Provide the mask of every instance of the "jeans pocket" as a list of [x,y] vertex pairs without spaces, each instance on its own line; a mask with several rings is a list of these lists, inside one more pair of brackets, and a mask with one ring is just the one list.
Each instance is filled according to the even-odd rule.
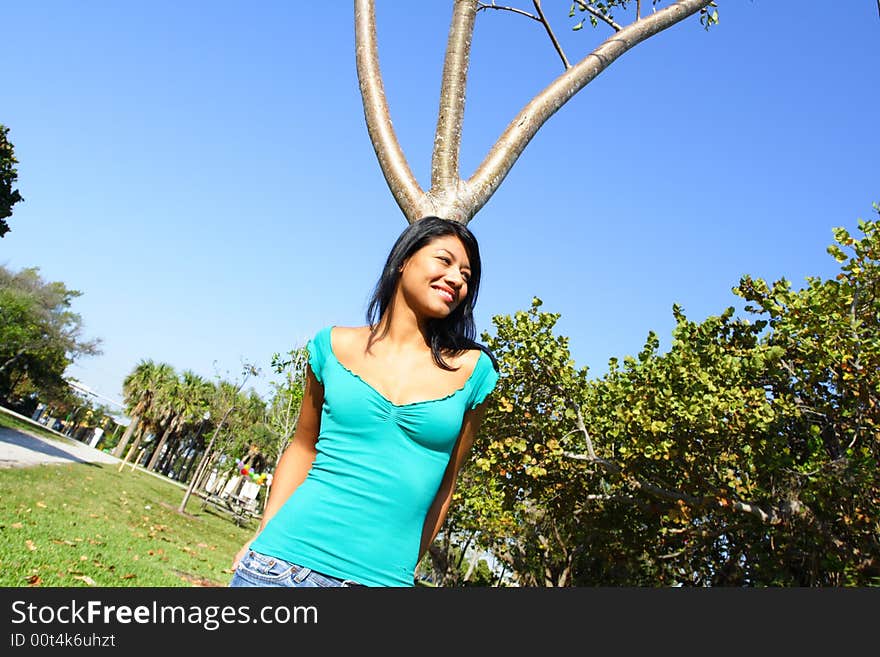
[[286,578],[291,577],[300,569],[300,567],[287,561],[266,555],[261,554],[251,550],[246,553],[237,566],[237,570],[240,569],[244,571],[250,576],[268,582],[277,582]]

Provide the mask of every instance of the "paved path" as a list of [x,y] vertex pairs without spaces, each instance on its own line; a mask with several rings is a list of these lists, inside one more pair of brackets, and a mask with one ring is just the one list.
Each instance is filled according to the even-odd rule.
[[84,463],[119,463],[120,459],[79,441],[66,437],[42,438],[14,429],[0,427],[0,468],[21,467],[75,462]]

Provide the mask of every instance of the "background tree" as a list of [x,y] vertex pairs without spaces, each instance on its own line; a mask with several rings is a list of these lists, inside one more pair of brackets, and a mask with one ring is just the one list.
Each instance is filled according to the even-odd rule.
[[185,513],[187,502],[207,471],[207,464],[213,453],[214,446],[230,415],[241,402],[239,394],[249,378],[259,374],[259,369],[252,364],[246,362],[243,366],[240,382],[225,386],[221,384],[217,388],[217,392],[212,403],[211,417],[217,417],[214,412],[219,412],[219,423],[214,431],[190,481],[189,485],[178,508],[179,513]]
[[150,360],[142,361],[123,382],[124,401],[132,419],[128,429],[123,436],[114,454],[121,455],[129,438],[133,435],[134,441],[128,449],[119,467],[120,472],[131,458],[137,459],[138,450],[143,440],[159,434],[167,417],[164,411],[166,406],[163,400],[167,399],[169,390],[177,385],[177,375],[173,367],[166,363],[156,363]]
[[[47,282],[42,279],[37,268],[27,268],[14,272],[0,265],[0,394],[8,404],[16,405],[27,396],[34,407],[38,396],[51,396],[57,399],[65,397],[67,386],[64,376],[67,367],[80,357],[100,354],[100,339],[89,340],[82,337],[82,317],[70,309],[73,301],[81,292],[69,289],[61,282]],[[29,407],[28,414],[34,410]]]
[[[175,382],[164,390],[164,397],[158,402],[168,419],[165,430],[152,453],[146,467],[152,470],[157,470],[161,459],[165,453],[171,454],[175,451],[176,443],[180,440],[182,431],[198,423],[208,408],[213,387],[209,382],[191,370],[185,370]],[[165,448],[170,438],[173,442],[166,451]]]
[[15,157],[13,144],[8,139],[9,128],[0,123],[0,239],[10,230],[7,220],[12,214],[13,206],[23,200],[18,190],[13,188],[19,176],[16,167],[18,161]]
[[494,396],[496,405],[487,416],[480,449],[474,451],[471,467],[489,476],[489,480],[476,478],[478,502],[471,502],[470,525],[481,530],[481,543],[512,571],[518,573],[522,585],[571,586],[573,562],[584,547],[579,504],[591,489],[592,478],[576,471],[563,457],[563,446],[571,433],[575,414],[566,404],[566,398],[581,399],[586,385],[587,369],[576,370],[568,350],[568,338],[553,336],[552,329],[560,315],[540,312],[541,299],[535,298],[529,311],[493,318],[497,335],[482,337],[500,360],[501,374]]
[[126,413],[130,417],[130,421],[112,453],[118,457],[123,455],[132,435],[141,419],[151,406],[156,392],[153,382],[157,365],[150,359],[143,359],[135,367],[123,380],[123,394]]
[[273,370],[282,377],[280,381],[272,382],[273,395],[270,401],[267,416],[267,423],[275,434],[276,440],[271,450],[273,471],[293,436],[298,418],[304,393],[308,352],[304,346],[289,351],[283,356],[278,353],[274,354],[271,363]]
[[487,417],[485,437],[476,444],[459,501],[452,513],[460,533],[478,529],[482,546],[511,568],[518,583],[538,585],[861,586],[880,582],[880,471],[880,410],[880,295],[880,223],[860,221],[861,240],[835,228],[836,244],[828,249],[841,264],[841,272],[831,280],[812,278],[797,292],[783,279],[771,284],[745,276],[733,291],[747,301],[744,311],[760,318],[736,317],[733,306],[701,322],[690,321],[678,305],[672,309],[677,322],[669,352],[660,353],[658,337],[651,332],[638,356],[611,360],[608,373],[595,381],[571,366],[564,340],[551,336],[557,315],[541,312],[537,298],[529,312],[495,319],[498,336],[484,336],[503,363],[497,401]]
[[264,451],[271,442],[265,422],[266,412],[266,402],[252,389],[246,392],[242,390],[234,383],[222,379],[215,387],[211,402],[211,412],[215,418],[218,414],[224,419],[208,439],[212,446],[210,453],[202,466],[199,480],[196,484],[196,488],[205,488],[211,473],[215,472],[220,479],[235,475],[237,458],[249,463],[258,462],[262,464],[265,460]]
[[247,392],[239,391],[235,410],[229,415],[223,439],[217,443],[203,474],[202,487],[209,472],[216,471],[220,479],[235,478],[236,482],[228,492],[236,497],[240,494],[246,480],[238,471],[238,460],[258,473],[264,471],[273,464],[272,456],[276,440],[276,436],[267,422],[267,402],[253,390]]
[[[356,64],[368,133],[387,184],[409,223],[427,215],[435,215],[468,223],[496,191],[530,141],[553,114],[623,54],[640,43],[693,15],[698,15],[705,28],[719,20],[712,1],[706,0],[678,0],[659,10],[660,0],[651,0],[651,12],[642,17],[643,2],[630,0],[576,1],[571,5],[570,17],[578,10],[588,17],[593,26],[612,31],[610,36],[574,64],[570,64],[539,1],[532,0],[532,11],[486,4],[477,0],[454,0],[442,76],[429,189],[424,191],[414,176],[396,136],[385,94],[379,62],[374,0],[355,0]],[[508,10],[539,23],[562,62],[563,72],[524,106],[508,125],[472,175],[465,179],[460,176],[459,158],[470,52],[477,12],[491,9]],[[621,15],[633,18],[627,25],[619,20]],[[579,30],[583,20],[572,27]]]

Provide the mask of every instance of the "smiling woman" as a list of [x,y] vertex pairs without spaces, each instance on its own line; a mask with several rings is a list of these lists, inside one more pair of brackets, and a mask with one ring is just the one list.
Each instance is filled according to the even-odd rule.
[[414,568],[436,536],[447,515],[458,474],[482,422],[489,395],[498,381],[498,365],[493,355],[475,340],[473,312],[482,273],[478,241],[463,223],[428,216],[411,224],[398,238],[387,259],[367,311],[367,325],[359,327],[326,326],[308,342],[309,366],[305,391],[296,431],[276,470],[260,529],[234,558],[231,586],[414,586]]

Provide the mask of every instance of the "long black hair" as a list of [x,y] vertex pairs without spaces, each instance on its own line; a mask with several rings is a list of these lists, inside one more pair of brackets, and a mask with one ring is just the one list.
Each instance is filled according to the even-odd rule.
[[[481,275],[481,260],[477,239],[464,223],[433,216],[426,216],[410,224],[399,236],[389,254],[366,311],[366,318],[374,337],[379,322],[386,312],[392,313],[391,302],[400,279],[402,266],[411,255],[437,238],[451,235],[459,238],[467,251],[471,272],[467,284],[467,295],[447,317],[429,320],[427,329],[429,342],[434,362],[443,369],[454,370],[443,358],[443,354],[457,354],[465,350],[478,348],[489,355],[496,370],[498,370],[498,363],[493,354],[484,346],[475,341],[476,331],[473,315],[473,310],[478,294]],[[375,339],[381,339],[387,332],[390,322],[386,322],[384,334]]]

